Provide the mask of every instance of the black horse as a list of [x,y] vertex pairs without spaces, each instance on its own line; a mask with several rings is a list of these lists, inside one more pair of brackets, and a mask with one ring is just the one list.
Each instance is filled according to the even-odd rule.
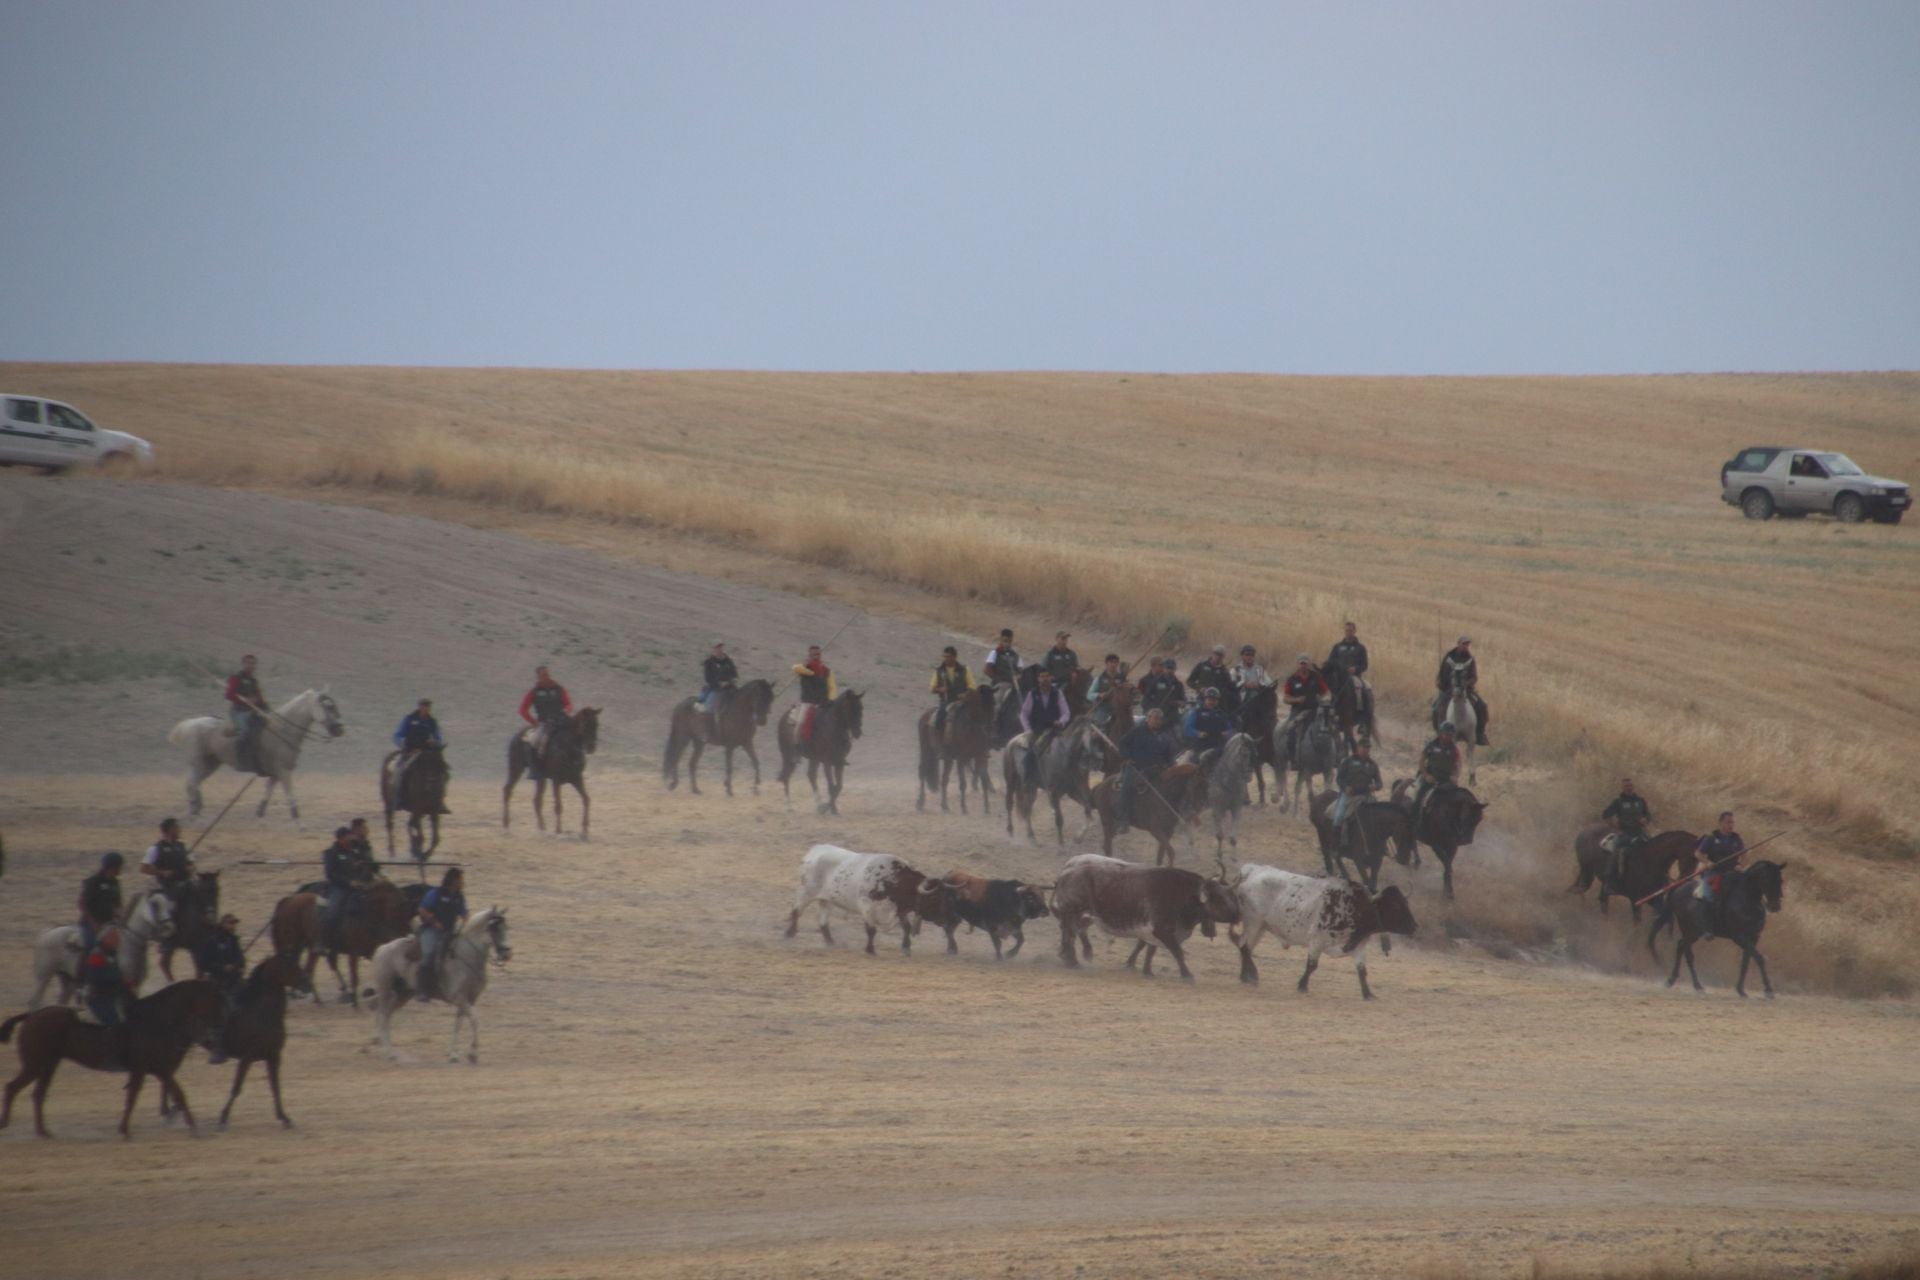
[[537,825],[544,831],[543,797],[548,784],[552,784],[556,833],[564,829],[560,786],[571,785],[579,796],[582,808],[581,837],[588,838],[591,803],[583,782],[588,757],[596,751],[599,708],[587,707],[549,727],[546,740],[536,759],[523,730],[512,737],[509,744],[508,775],[503,790],[503,828],[510,826],[510,801],[513,790],[524,773],[535,783],[534,804]]
[[220,871],[198,872],[180,883],[169,894],[173,909],[174,930],[171,934],[159,942],[159,968],[168,982],[172,982],[171,960],[176,950],[185,950],[194,963],[196,977],[205,977],[199,970],[199,948],[213,932],[219,915]]
[[[1444,896],[1450,900],[1453,896],[1452,870],[1458,849],[1471,844],[1486,806],[1467,788],[1448,782],[1440,785],[1429,794],[1414,831],[1416,842],[1414,865],[1418,865],[1417,844],[1426,844],[1442,864]],[[1405,799],[1403,785],[1395,783],[1395,804],[1404,804],[1410,814],[1412,805]]]
[[[782,718],[777,735],[783,763],[779,777],[784,793],[790,800],[790,779],[803,758],[807,763],[808,781],[817,799],[819,791],[818,776],[824,768],[828,789],[826,801],[815,801],[821,812],[837,813],[837,798],[843,787],[844,772],[853,741],[861,736],[863,719],[862,694],[850,688],[828,703],[809,708],[805,704]],[[810,709],[813,714],[812,731],[804,742],[800,740],[801,728]]]
[[1369,891],[1377,891],[1379,874],[1390,845],[1395,860],[1403,866],[1411,866],[1416,846],[1409,815],[1405,808],[1390,802],[1371,799],[1352,801],[1358,808],[1351,818],[1352,844],[1343,844],[1331,820],[1331,811],[1339,792],[1325,791],[1315,795],[1309,806],[1309,819],[1315,829],[1327,876],[1346,878],[1344,863],[1351,862]]
[[1257,785],[1260,806],[1264,807],[1267,801],[1265,770],[1272,769],[1276,774],[1275,797],[1277,801],[1283,789],[1285,769],[1275,754],[1274,732],[1278,721],[1279,694],[1276,687],[1268,685],[1250,693],[1244,692],[1234,716],[1236,728],[1250,737],[1253,744],[1253,775]]
[[220,1046],[235,1063],[235,1072],[230,1095],[218,1119],[224,1129],[252,1062],[264,1062],[270,1085],[275,1115],[286,1129],[294,1126],[282,1107],[279,1072],[280,1060],[286,1039],[285,1026],[289,989],[299,984],[303,976],[297,963],[290,957],[275,954],[254,967],[250,975],[243,981],[225,1023]]
[[[406,811],[409,815],[407,826],[411,856],[425,861],[437,847],[439,838],[439,817],[447,812],[445,800],[450,774],[443,749],[431,745],[416,749],[403,777],[396,784],[393,775],[406,753],[396,751],[389,754],[382,764],[380,780],[389,855],[394,853],[393,827],[395,811]],[[430,839],[423,827],[423,821],[431,827]]]
[[1696,991],[1704,990],[1694,965],[1693,944],[1709,936],[1724,938],[1741,947],[1742,957],[1735,992],[1745,999],[1744,983],[1750,963],[1757,962],[1766,998],[1773,997],[1765,959],[1756,947],[1769,914],[1781,910],[1786,863],[1761,860],[1743,870],[1723,873],[1718,919],[1711,919],[1715,905],[1695,897],[1691,886],[1664,894],[1648,937],[1649,951],[1658,959],[1655,939],[1663,927],[1676,925],[1679,940],[1667,987],[1675,986],[1683,958]]

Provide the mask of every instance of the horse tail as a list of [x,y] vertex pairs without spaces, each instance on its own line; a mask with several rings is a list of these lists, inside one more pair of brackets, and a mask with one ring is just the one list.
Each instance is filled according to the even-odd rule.
[[929,788],[937,789],[939,785],[939,753],[934,741],[934,733],[930,724],[923,724],[920,729],[919,773],[922,784]]
[[15,1026],[25,1020],[30,1015],[23,1013],[9,1018],[0,1024],[0,1044],[10,1043]]

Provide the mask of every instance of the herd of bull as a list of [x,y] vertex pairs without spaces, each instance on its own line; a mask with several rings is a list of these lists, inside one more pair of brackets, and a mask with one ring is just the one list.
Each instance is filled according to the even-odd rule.
[[786,933],[793,938],[805,910],[816,907],[821,937],[831,945],[830,917],[837,912],[862,922],[870,955],[880,929],[899,929],[902,953],[911,953],[911,939],[923,922],[946,932],[949,953],[957,950],[954,932],[962,924],[987,933],[1000,959],[1005,938],[1014,941],[1007,958],[1021,950],[1026,922],[1053,916],[1060,929],[1059,956],[1069,968],[1092,956],[1090,928],[1136,942],[1128,967],[1145,951],[1142,973],[1151,977],[1154,954],[1163,947],[1174,959],[1183,980],[1192,981],[1183,946],[1196,929],[1211,940],[1223,924],[1241,953],[1241,981],[1258,982],[1252,951],[1266,934],[1307,949],[1307,963],[1297,988],[1304,993],[1323,953],[1353,957],[1363,996],[1372,999],[1365,966],[1365,946],[1377,936],[1385,952],[1392,934],[1411,936],[1417,927],[1404,893],[1394,886],[1375,892],[1349,880],[1311,877],[1252,862],[1211,877],[1172,866],[1147,866],[1092,853],[1068,859],[1054,884],[1046,886],[955,871],[941,877],[927,877],[894,855],[856,852],[823,843],[812,848],[802,861],[799,887]]

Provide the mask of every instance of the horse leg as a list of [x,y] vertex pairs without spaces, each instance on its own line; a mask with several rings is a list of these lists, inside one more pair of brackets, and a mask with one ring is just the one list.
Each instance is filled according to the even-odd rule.
[[432,836],[425,852],[426,857],[430,858],[437,849],[440,835],[439,830],[439,815],[437,812],[429,815],[429,822]]
[[251,1060],[243,1057],[237,1062],[229,1097],[216,1122],[216,1127],[222,1129],[228,1127],[231,1110],[241,1091],[243,1083],[251,1065]]
[[145,1078],[145,1071],[133,1070],[125,1087],[126,1098],[118,1131],[124,1139],[130,1138],[130,1118]]
[[553,802],[555,821],[554,830],[556,835],[563,834],[564,830],[564,823],[562,793],[562,783],[557,779],[551,784],[551,794]]
[[454,1004],[454,1013],[447,1060],[451,1063],[459,1062],[458,1047],[458,1037],[462,1019],[467,1015],[468,1011],[464,1001],[456,1000]]
[[730,799],[733,795],[732,780],[733,766],[732,762],[735,748],[731,745],[723,746],[723,787],[725,793]]
[[257,807],[256,812],[256,817],[265,817],[270,799],[277,782],[276,778],[270,775],[263,796]]
[[697,770],[698,762],[704,751],[705,741],[695,736],[689,743],[688,764],[688,775],[690,792],[695,795],[700,794],[697,779]]
[[502,792],[502,826],[504,830],[510,828],[510,804],[513,791],[521,775],[522,771],[510,764],[509,775]]
[[1753,954],[1750,948],[1743,942],[1741,960],[1736,981],[1736,994],[1743,999],[1747,998],[1744,988],[1745,981]]
[[1762,979],[1764,995],[1766,999],[1773,999],[1775,994],[1774,990],[1771,985],[1764,957],[1755,946],[1750,948],[1750,953],[1757,965]]
[[284,1128],[293,1128],[293,1122],[285,1112],[282,1104],[279,1074],[280,1057],[277,1051],[264,1060],[273,1098],[275,1114]]
[[753,779],[752,790],[755,795],[759,794],[761,783],[761,771],[756,751],[750,739],[742,746],[753,768]]
[[[48,1139],[52,1136],[44,1125],[44,1100],[49,1091],[52,1079],[59,1064],[60,1059],[56,1058],[35,1081],[32,1099],[34,1107],[35,1129],[37,1136]],[[7,1099],[11,1103],[11,1091]]]
[[547,783],[544,776],[535,781],[535,788],[533,800],[537,829],[544,833],[546,829],[544,818],[544,800]]
[[582,779],[576,780],[573,784],[579,796],[582,810],[581,817],[580,837],[582,841],[587,840],[589,834],[590,800]]
[[478,1022],[477,1015],[471,1003],[467,1003],[463,1005],[467,1016],[470,1034],[470,1042],[467,1057],[468,1064],[477,1065],[478,1061]]
[[355,1010],[359,1010],[358,998],[359,994],[357,968],[359,958],[357,952],[349,952],[349,983],[348,994],[350,1002]]
[[[5,1086],[4,1100],[0,1100],[0,1129],[4,1129],[9,1122],[12,1108],[16,1095],[30,1083],[34,1082],[33,1072],[23,1063],[20,1073]],[[36,1119],[38,1119],[39,1099],[45,1089],[36,1089]],[[45,1136],[44,1126],[38,1126],[41,1136]],[[58,1058],[54,1062],[57,1067]]]
[[[1671,972],[1666,984],[1669,989],[1676,985],[1683,958],[1688,953],[1689,945],[1683,928],[1679,928],[1677,932],[1676,947]],[[1649,935],[1649,950],[1653,948],[1653,934]],[[1658,930],[1657,923],[1654,932]]]

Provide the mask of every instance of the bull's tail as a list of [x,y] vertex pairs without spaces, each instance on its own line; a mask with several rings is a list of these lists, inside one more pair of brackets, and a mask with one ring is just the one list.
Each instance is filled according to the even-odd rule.
[[22,1013],[9,1018],[0,1024],[0,1044],[10,1043],[15,1026],[24,1021],[29,1014]]

